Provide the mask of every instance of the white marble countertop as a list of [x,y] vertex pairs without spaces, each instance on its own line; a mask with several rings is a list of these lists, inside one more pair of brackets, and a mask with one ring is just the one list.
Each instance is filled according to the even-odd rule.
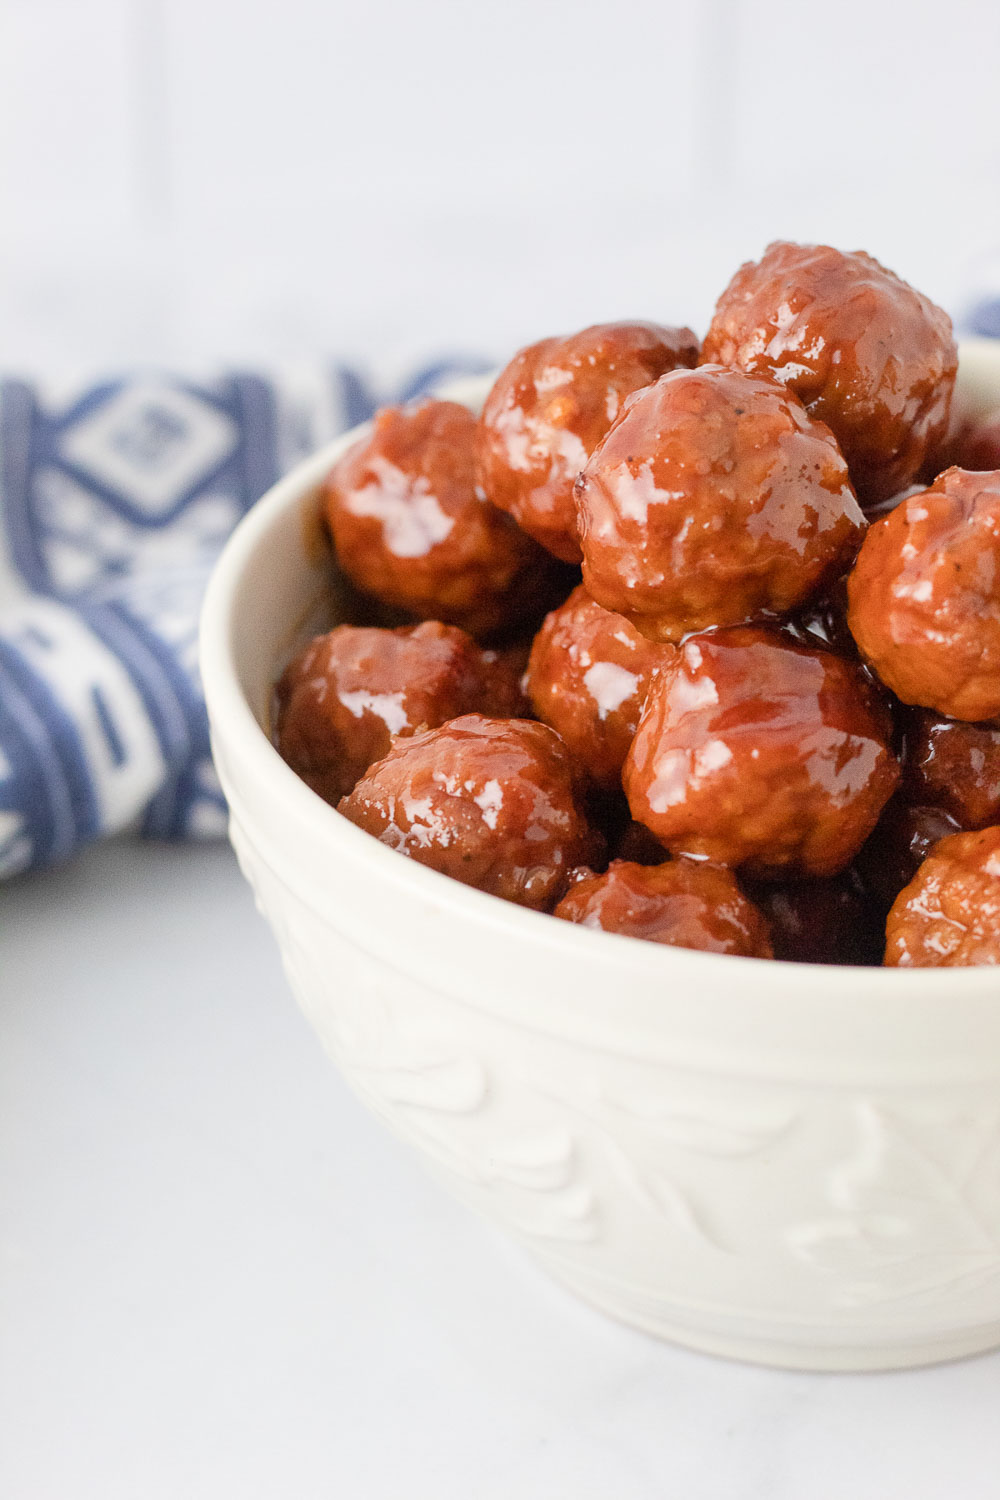
[[869,1500],[994,1499],[1000,1462],[1000,1355],[921,1372],[873,1376],[805,1376],[727,1364],[657,1343],[602,1319],[550,1284],[513,1248],[454,1205],[348,1093],[291,1003],[272,943],[227,849],[112,845],[95,850],[69,867],[0,887],[0,1494],[7,1500],[383,1500],[662,1500]]

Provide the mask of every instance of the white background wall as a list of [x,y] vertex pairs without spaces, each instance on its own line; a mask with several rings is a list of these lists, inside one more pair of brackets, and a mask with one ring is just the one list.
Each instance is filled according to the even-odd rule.
[[641,315],[705,324],[713,299],[736,264],[774,237],[820,238],[870,250],[955,311],[988,277],[1000,240],[1000,4],[984,0],[521,0],[0,0],[0,368],[34,371],[136,362],[360,356],[389,364],[446,348],[501,356],[520,341],[610,316]]

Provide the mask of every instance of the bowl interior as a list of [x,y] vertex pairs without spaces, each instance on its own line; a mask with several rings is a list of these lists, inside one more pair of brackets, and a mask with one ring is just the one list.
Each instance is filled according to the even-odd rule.
[[[994,1002],[999,979],[994,970],[890,970],[794,965],[689,952],[579,928],[486,896],[401,857],[353,828],[302,784],[282,761],[268,739],[274,679],[299,642],[343,617],[344,593],[318,525],[320,487],[333,461],[364,432],[363,428],[338,438],[279,482],[246,517],[231,537],[211,581],[203,614],[202,667],[215,744],[229,758],[236,756],[269,798],[279,799],[310,836],[323,841],[333,861],[349,860],[372,871],[385,883],[447,904],[455,921],[468,921],[515,944],[527,942],[574,963],[589,961],[616,974],[662,985],[678,978],[719,973],[748,993],[776,994],[787,989],[796,1004],[817,1004],[823,994],[862,1007],[872,995],[897,995],[912,1005],[918,996],[980,995]],[[980,413],[1000,404],[1000,345],[980,339],[961,346],[960,396],[965,410]],[[489,377],[464,381],[446,393],[475,409],[489,387]]]

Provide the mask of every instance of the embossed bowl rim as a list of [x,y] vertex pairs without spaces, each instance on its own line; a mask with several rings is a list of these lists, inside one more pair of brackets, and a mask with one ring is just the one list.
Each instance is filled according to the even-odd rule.
[[[931,1044],[942,1019],[941,1006],[952,1013],[971,1047],[981,1046],[987,1032],[999,1038],[1000,969],[906,969],[797,964],[711,954],[659,945],[559,921],[475,890],[396,853],[347,821],[309,789],[279,757],[262,725],[260,674],[265,664],[269,682],[281,663],[256,658],[248,598],[270,564],[270,550],[294,533],[305,552],[308,517],[314,515],[317,487],[339,455],[369,429],[365,423],[333,441],[294,468],[256,503],[235,529],[214,569],[203,606],[200,636],[201,669],[215,745],[235,757],[254,785],[279,805],[290,826],[321,842],[329,859],[363,872],[397,902],[408,899],[446,908],[454,924],[466,924],[523,951],[525,965],[541,954],[579,974],[582,966],[619,974],[624,997],[632,979],[648,994],[651,980],[662,984],[665,995],[682,989],[699,997],[698,1004],[716,1005],[721,994],[740,1005],[805,1009],[819,1025],[816,1040],[831,1033],[818,1014],[833,1001],[847,1026],[882,1030],[886,1022],[916,1027],[906,1052],[923,1036]],[[981,413],[1000,404],[1000,341],[967,340],[960,347],[960,383],[965,409]],[[574,1029],[572,1006],[563,995],[530,995],[530,1009],[521,995],[510,994],[510,1016],[556,1033]],[[490,386],[489,376],[453,383],[444,394],[475,407]],[[720,1024],[731,1024],[740,1013],[728,1002],[718,1016]],[[643,1019],[653,1029],[666,1022],[650,1008]],[[748,1037],[754,1028],[752,1011],[743,1017]],[[995,1068],[996,1058],[983,1058],[984,1066]],[[289,642],[297,622],[289,620]],[[303,598],[303,619],[311,601]],[[257,712],[250,701],[256,690]]]

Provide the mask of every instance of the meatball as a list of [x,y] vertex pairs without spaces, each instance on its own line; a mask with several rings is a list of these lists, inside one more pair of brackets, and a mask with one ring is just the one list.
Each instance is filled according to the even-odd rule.
[[595,784],[605,786],[617,785],[625,756],[635,732],[653,670],[672,653],[673,647],[652,644],[619,615],[608,612],[593,601],[581,586],[557,609],[549,614],[535,639],[527,668],[527,689],[537,717],[557,730]]
[[547,338],[520,351],[501,373],[486,400],[480,423],[478,449],[480,486],[491,501],[511,514],[522,528],[563,561],[579,562],[580,554],[572,489],[576,476],[621,409],[625,397],[677,366],[694,366],[699,348],[693,332],[641,322],[596,325],[566,338]]
[[941,717],[925,710],[918,710],[911,715],[906,730],[906,779],[908,789],[914,800],[942,808],[952,816],[963,830],[974,830],[1000,822],[1000,727],[989,724],[974,724]]
[[600,842],[587,823],[578,798],[573,762],[558,735],[547,726],[524,720],[500,720],[469,714],[410,738],[397,740],[385,758],[371,767],[337,809],[359,827],[400,852],[462,882],[524,906],[550,911],[566,889],[571,869],[600,857]]
[[760,262],[743,264],[719,299],[702,351],[702,360],[775,377],[799,395],[810,414],[826,423],[837,438],[863,504],[875,503],[904,489],[946,437],[957,366],[957,349],[948,315],[864,252],[845,253],[829,247],[778,242],[769,246]]
[[957,466],[974,471],[991,471],[1000,467],[1000,408],[993,411],[971,423],[967,431],[962,434],[955,460]]
[[902,888],[912,880],[922,862],[939,840],[960,830],[958,823],[942,808],[911,802],[900,792],[888,802],[877,825],[856,860],[857,869],[883,914],[888,910]]
[[483,656],[486,666],[490,700],[493,705],[486,711],[491,716],[501,718],[532,718],[532,708],[524,686],[524,680],[532,642],[528,640],[497,650],[483,650]]
[[881,964],[884,944],[882,913],[851,871],[834,879],[765,885],[751,891],[751,895],[770,923],[775,958],[791,962],[872,965]]
[[892,906],[887,922],[886,966],[967,966],[1000,964],[1000,827],[994,826],[979,831],[958,833],[940,841]]
[[576,485],[585,586],[598,603],[625,616],[649,639],[675,642],[686,632],[784,614],[809,600],[849,566],[861,542],[864,520],[853,494],[844,460],[828,428],[808,416],[798,399],[773,381],[714,366],[672,372],[633,397],[586,465]]
[[512,693],[500,670],[497,653],[482,651],[464,631],[433,621],[392,630],[344,625],[311,641],[287,667],[276,688],[276,744],[283,758],[319,795],[334,803],[351,789],[368,766],[388,753],[393,736],[406,736],[469,712],[499,713]]
[[668,857],[664,847],[647,828],[630,817],[617,832],[617,836],[613,841],[609,840],[609,846],[613,852],[615,858],[643,865],[659,865]]
[[335,463],[324,488],[324,509],[341,569],[358,588],[413,617],[439,619],[481,636],[534,612],[551,573],[551,560],[510,518],[477,495],[474,472],[475,417],[463,406],[448,401],[424,400],[402,408],[385,408],[377,414],[370,434],[357,442]]
[[879,677],[905,703],[930,708],[946,716],[974,722],[1000,716],[1000,471],[973,473],[953,468],[944,472],[929,489],[908,498],[869,529],[848,582],[849,626],[858,646]]
[[805,645],[823,645],[840,655],[859,660],[859,653],[847,622],[847,604],[846,577],[841,577],[829,590],[784,622],[784,627],[792,632]]
[[786,870],[812,876],[833,876],[849,864],[870,832],[899,778],[899,767],[887,744],[888,722],[860,666],[823,650],[804,647],[779,631],[747,626],[689,638],[654,678],[622,775],[632,815],[674,853],[694,855],[745,869],[750,874],[779,879]]
[[576,882],[554,911],[557,917],[594,928],[678,947],[762,958],[773,957],[767,921],[741,891],[731,871],[718,865],[679,859],[651,867],[615,859],[606,873]]
[[925,472],[928,484],[947,467],[956,466],[967,470],[980,472],[1000,469],[1000,407],[977,416],[970,416],[956,424],[955,430],[946,442],[933,473]]

